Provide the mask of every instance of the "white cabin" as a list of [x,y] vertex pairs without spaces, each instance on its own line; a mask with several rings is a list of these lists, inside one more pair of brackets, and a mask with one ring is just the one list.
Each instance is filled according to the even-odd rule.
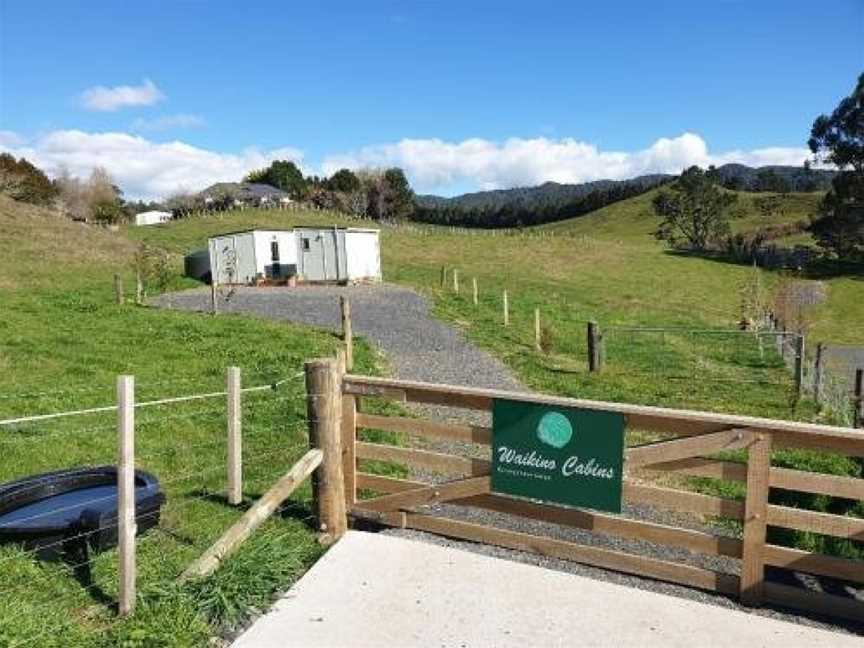
[[379,231],[375,229],[333,227],[298,227],[288,230],[250,230],[223,234],[210,239],[208,243],[211,277],[218,284],[251,284],[260,279],[277,280],[295,277],[304,282],[331,282],[380,281],[382,277],[380,260]]
[[135,215],[135,226],[144,226],[161,224],[167,222],[172,219],[172,213],[170,212],[152,210],[139,213]]

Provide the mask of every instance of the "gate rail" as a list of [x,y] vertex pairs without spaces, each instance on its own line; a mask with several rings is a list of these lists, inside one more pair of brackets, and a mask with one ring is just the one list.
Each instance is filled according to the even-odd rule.
[[[735,596],[747,605],[776,604],[858,621],[864,619],[864,601],[831,594],[809,591],[765,580],[766,565],[864,584],[864,561],[846,559],[768,543],[766,537],[767,526],[778,527],[864,541],[864,519],[768,503],[770,488],[813,493],[864,501],[864,479],[821,474],[770,466],[771,450],[780,447],[802,448],[864,458],[864,433],[860,430],[778,420],[528,394],[342,374],[340,403],[333,409],[340,414],[342,469],[348,513],[356,518],[554,557]],[[358,408],[364,398],[490,411],[495,398],[623,413],[628,430],[663,432],[674,437],[626,449],[623,500],[669,510],[735,520],[743,524],[742,538],[718,536],[702,531],[496,495],[489,491],[492,430],[488,427],[365,413]],[[683,548],[694,553],[728,557],[741,561],[739,574],[725,573],[681,563],[446,518],[419,511],[415,507],[444,502],[484,509],[618,537]],[[634,478],[633,470],[713,478],[745,483],[747,497],[742,501],[647,484]],[[357,434],[364,428],[475,444],[465,448],[484,449],[483,458],[362,441]],[[389,461],[455,478],[436,484],[373,474],[359,469],[360,460]],[[747,463],[716,459],[712,454],[729,449],[746,449]],[[342,373],[337,363],[332,363],[333,370]],[[371,490],[377,495],[360,499]]]

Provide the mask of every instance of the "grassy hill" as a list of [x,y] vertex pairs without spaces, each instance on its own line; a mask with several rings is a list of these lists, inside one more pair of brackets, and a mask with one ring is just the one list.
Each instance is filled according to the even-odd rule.
[[[655,225],[649,193],[568,222],[517,232],[481,232],[411,225],[382,227],[382,254],[386,279],[416,287],[431,297],[439,316],[463,328],[469,337],[503,359],[523,381],[538,390],[583,397],[804,419],[820,418],[812,404],[790,402],[791,377],[769,345],[759,345],[753,337],[701,338],[684,332],[648,333],[624,330],[632,326],[707,328],[732,327],[739,317],[740,289],[752,278],[752,268],[669,252],[650,235]],[[302,327],[237,316],[192,314],[113,304],[112,276],[119,271],[132,292],[132,255],[142,241],[172,254],[172,289],[195,284],[180,277],[183,253],[202,247],[210,235],[237,229],[357,222],[331,213],[251,210],[112,232],[70,222],[0,197],[0,304],[0,418],[113,403],[113,378],[122,371],[136,375],[139,399],[221,389],[226,365],[243,366],[245,384],[270,382],[298,369],[309,356],[334,353],[334,337]],[[44,631],[44,645],[160,644],[168,639],[202,646],[221,624],[235,622],[249,605],[263,605],[273,590],[291,581],[319,553],[311,533],[298,518],[273,519],[226,567],[194,591],[173,585],[173,577],[240,514],[221,502],[224,413],[200,406],[143,415],[140,466],[166,478],[169,500],[164,531],[151,532],[141,543],[142,599],[136,619],[115,623],[111,612],[72,579],[68,569],[8,548],[0,549],[9,577],[0,600],[0,645]],[[1,434],[0,482],[48,469],[114,461],[113,414],[7,429]],[[261,457],[250,465],[249,496],[264,490],[305,446],[300,383],[250,404],[250,452]],[[864,283],[851,278],[829,278],[827,302],[819,308],[814,329],[819,339],[864,343]],[[606,335],[607,367],[599,376],[585,371],[585,322],[598,319]],[[109,601],[115,595],[115,554],[107,551],[94,562],[94,581]],[[794,195],[779,220],[797,220],[818,202],[818,194]],[[761,225],[752,196],[743,195],[737,228]],[[546,353],[533,350],[533,309],[541,308]],[[441,266],[460,271],[462,292],[439,286]],[[369,349],[358,345],[358,371],[376,371]],[[501,326],[501,293],[510,291],[511,326]],[[470,294],[471,278],[478,279],[480,303],[474,306]],[[856,466],[830,464],[829,471],[850,474]],[[778,452],[785,465],[810,460]],[[307,491],[296,502],[301,512]],[[768,285],[777,275],[763,273]]]
[[[654,189],[642,195],[606,207],[588,215],[543,226],[542,229],[559,232],[571,232],[606,237],[621,237],[633,240],[650,236],[656,228],[658,223],[651,206],[653,199],[661,189]],[[733,232],[748,232],[760,228],[781,226],[808,221],[810,216],[815,213],[824,194],[820,192],[806,193],[773,194],[746,192],[735,192],[739,200],[733,209],[735,216],[732,222]],[[766,217],[758,207],[758,200],[771,197],[778,201],[779,209]]]
[[[589,237],[607,241],[617,241],[631,250],[640,250],[649,254],[653,266],[661,257],[670,255],[662,242],[653,240],[652,234],[658,224],[650,204],[658,190],[654,190],[638,197],[615,204],[582,217],[545,226],[541,229],[567,235]],[[860,276],[850,275],[829,276],[817,278],[826,286],[826,300],[812,310],[811,342],[822,341],[838,344],[864,345],[864,329],[858,324],[864,317],[864,288]],[[761,194],[738,192],[737,216],[732,224],[733,232],[751,232],[761,228],[781,227],[807,221],[809,217],[817,212],[823,193]],[[733,296],[734,289],[740,285],[742,268],[728,268],[719,272],[708,269],[710,265],[726,265],[721,262],[691,258],[689,264],[700,273],[733,279],[737,282],[723,287],[717,287],[710,293],[714,299],[724,301],[723,295]],[[800,232],[772,239],[778,246],[816,245],[809,232]],[[771,195],[779,200],[780,209],[767,217],[759,210],[757,200]],[[778,272],[765,272],[764,277],[769,284],[777,279]],[[690,280],[680,275],[672,285],[677,288]],[[724,309],[737,309],[737,301],[726,299]],[[670,266],[663,274],[673,270]],[[806,282],[808,277],[799,277]]]
[[[636,334],[636,345],[646,347],[634,356],[626,334],[612,329],[631,326],[706,328],[733,328],[740,317],[741,288],[752,280],[753,268],[671,252],[651,235],[657,224],[650,207],[654,191],[572,220],[520,231],[481,231],[411,225],[382,227],[382,253],[385,278],[427,291],[434,299],[440,315],[464,327],[471,337],[506,360],[523,379],[539,389],[566,394],[794,417],[812,415],[806,407],[792,411],[788,403],[789,375],[782,367],[760,360],[757,376],[764,388],[744,397],[733,383],[753,376],[746,348],[735,363],[727,360],[737,352],[731,337],[726,343],[726,360],[706,354],[702,340],[667,337],[664,344]],[[250,210],[176,222],[158,227],[129,229],[128,236],[181,253],[204,246],[210,234],[252,227],[289,227],[296,224],[357,222],[337,214]],[[819,202],[820,194],[791,194],[781,198],[781,210],[766,219],[755,205],[761,194],[741,193],[735,227],[742,231],[804,220]],[[842,287],[820,308],[815,328],[821,339],[831,339],[852,329],[841,304],[860,292],[851,280],[837,279],[829,283]],[[607,332],[610,370],[601,377],[587,377],[584,371],[585,321],[596,319]],[[695,394],[691,385],[675,384],[673,390],[663,376],[688,374],[700,362],[726,381]],[[539,306],[552,348],[544,359],[532,351],[533,309]],[[439,287],[441,266],[459,269],[464,291],[459,295]],[[508,330],[500,326],[501,293],[509,290],[513,324]],[[473,277],[480,285],[480,307],[473,306],[468,292]],[[778,275],[764,271],[762,280],[770,287]],[[664,369],[657,369],[655,351],[663,356]]]
[[[112,276],[121,271],[131,292],[131,258],[137,246],[122,234],[78,224],[0,196],[0,419],[113,404],[116,374],[135,374],[137,400],[222,390],[226,365],[241,366],[245,385],[266,384],[296,372],[309,357],[334,354],[337,341],[330,335],[306,328],[242,317],[200,315],[113,304]],[[179,406],[146,408],[137,413],[137,466],[159,476],[168,498],[160,526],[139,539],[139,607],[134,619],[117,622],[110,605],[116,598],[116,551],[94,555],[91,585],[80,584],[67,564],[39,561],[30,554],[8,545],[0,547],[3,578],[0,588],[0,646],[35,638],[39,646],[206,645],[223,624],[236,623],[249,606],[265,606],[273,591],[288,585],[321,553],[313,534],[300,517],[276,516],[217,575],[194,588],[175,585],[177,575],[243,513],[224,503],[224,401],[218,399]],[[0,483],[38,472],[116,462],[115,413],[106,413],[0,428]],[[307,443],[302,381],[294,381],[275,391],[249,395],[244,399],[245,493],[250,499],[265,490],[301,455]],[[359,358],[365,370],[375,371],[367,348],[360,345]],[[302,512],[310,495],[308,487],[295,497],[296,509]]]

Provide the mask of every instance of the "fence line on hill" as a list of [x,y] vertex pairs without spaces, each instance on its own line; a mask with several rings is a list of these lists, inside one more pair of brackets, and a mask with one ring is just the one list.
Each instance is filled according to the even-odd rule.
[[[585,317],[567,318],[566,326],[584,326],[584,342],[556,342],[554,327],[549,325],[544,309],[532,295],[532,334],[525,331],[517,342],[534,351],[552,357],[560,355],[583,358],[588,373],[599,373],[605,370],[642,371],[646,376],[682,387],[681,397],[696,398],[704,385],[753,385],[777,390],[777,397],[794,403],[805,397],[814,400],[823,413],[840,425],[864,428],[864,347],[847,354],[848,362],[828,362],[826,350],[839,347],[820,343],[809,350],[805,335],[785,329],[770,313],[758,322],[749,322],[746,327],[708,328],[607,324]],[[481,309],[484,305],[498,311],[497,322],[513,336],[516,329],[523,331],[528,323],[514,321],[513,305],[518,296],[506,288],[494,293],[485,292],[475,276],[471,278],[470,300],[481,318],[488,322],[489,314]],[[461,289],[459,269],[441,266],[438,289],[469,299],[469,293]]]
[[[90,488],[76,502],[60,496],[54,506],[44,503],[0,521],[0,568],[5,574],[0,590],[0,625],[13,641],[33,641],[54,625],[31,620],[70,615],[76,607],[97,605],[96,615],[110,622],[115,610],[122,615],[134,612],[137,574],[146,587],[174,581],[227,528],[240,519],[248,503],[266,490],[309,452],[307,398],[302,389],[303,372],[294,372],[267,383],[242,386],[240,368],[227,369],[224,390],[194,390],[201,382],[163,381],[152,383],[160,388],[193,387],[184,393],[136,401],[134,377],[118,377],[116,403],[21,415],[36,397],[64,398],[66,403],[86,395],[95,399],[105,388],[95,387],[3,393],[0,408],[0,483],[16,483],[16,492],[32,492],[43,484],[32,476],[52,471],[87,468],[73,489]],[[305,497],[288,503],[284,483],[277,501],[268,502],[268,516],[277,521],[260,542],[279,536],[301,549],[309,536],[297,533],[315,518]],[[69,531],[41,536],[29,533],[65,516]],[[156,477],[164,501],[140,499],[148,488],[147,473]],[[42,559],[56,565],[35,580],[26,566]],[[318,465],[313,456],[303,465],[307,475]],[[11,512],[3,505],[0,491],[0,514]],[[145,394],[153,388],[143,381]],[[292,482],[291,491],[305,480]]]
[[323,214],[321,216],[354,221],[363,224],[372,224],[381,229],[412,233],[421,236],[430,236],[443,234],[462,237],[468,236],[479,237],[507,237],[525,239],[546,239],[562,237],[590,242],[596,242],[595,237],[569,229],[541,229],[534,227],[481,228],[410,221],[380,220],[361,214],[353,213],[300,201],[294,201],[287,204],[278,203],[255,205],[238,205],[225,209],[201,208],[185,211],[179,218],[214,218],[229,212],[253,213],[262,214],[270,212],[295,212],[304,211]]

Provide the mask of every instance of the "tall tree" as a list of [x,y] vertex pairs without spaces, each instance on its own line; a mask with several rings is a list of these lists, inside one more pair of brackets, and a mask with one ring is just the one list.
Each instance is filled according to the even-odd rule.
[[358,191],[361,186],[360,180],[351,170],[343,168],[339,170],[331,176],[327,182],[327,188],[331,190],[348,193]]
[[658,239],[664,240],[674,247],[685,247],[693,250],[704,251],[710,243],[729,234],[730,207],[736,202],[737,196],[721,189],[710,175],[696,165],[683,172],[677,182],[672,185],[671,190],[663,190],[655,198],[653,202],[654,211],[662,220],[655,234]]
[[386,218],[393,220],[403,220],[411,217],[415,208],[415,196],[403,171],[399,168],[390,168],[383,173],[383,201]]
[[293,161],[277,160],[272,162],[267,174],[267,183],[285,191],[293,198],[298,199],[305,197],[307,189],[307,184],[302,173]]
[[851,258],[864,255],[864,74],[862,72],[851,95],[841,100],[831,115],[820,115],[813,123],[808,144],[816,160],[835,165],[840,171],[832,181],[832,187],[821,203],[819,215],[812,222],[812,229],[821,247],[834,252],[839,258]]

